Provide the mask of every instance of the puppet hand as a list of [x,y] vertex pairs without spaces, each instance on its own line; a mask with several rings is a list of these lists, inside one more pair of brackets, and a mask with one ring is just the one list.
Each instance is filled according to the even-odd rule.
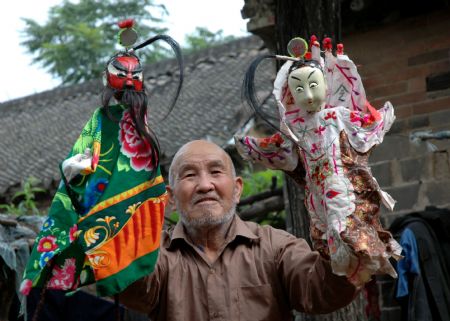
[[234,137],[237,149],[239,153],[244,159],[260,163],[266,167],[272,169],[277,169],[287,171],[293,171],[297,167],[298,161],[298,156],[293,144],[290,140],[283,138],[281,134],[278,133],[268,138],[257,138],[249,136],[236,136]]
[[62,167],[63,173],[66,178],[68,182],[70,181],[84,170],[91,167],[92,155],[90,149],[86,148],[83,154],[77,154],[67,159],[62,163]]

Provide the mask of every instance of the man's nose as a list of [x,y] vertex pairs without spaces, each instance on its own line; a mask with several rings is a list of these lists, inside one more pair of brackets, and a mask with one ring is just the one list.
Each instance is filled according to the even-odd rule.
[[201,174],[200,176],[199,174],[198,189],[199,191],[204,192],[208,192],[214,189],[214,185],[210,175],[206,174]]

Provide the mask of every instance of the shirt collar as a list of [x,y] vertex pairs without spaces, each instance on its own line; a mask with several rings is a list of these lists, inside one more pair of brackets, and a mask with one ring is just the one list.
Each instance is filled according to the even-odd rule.
[[[238,215],[234,215],[227,237],[227,243],[228,243],[234,240],[239,236],[249,240],[256,240],[260,238],[252,232],[247,225]],[[174,241],[180,239],[189,244],[189,239],[181,220],[175,225],[175,227],[170,234],[170,240],[166,246],[167,249],[171,248],[176,241]]]

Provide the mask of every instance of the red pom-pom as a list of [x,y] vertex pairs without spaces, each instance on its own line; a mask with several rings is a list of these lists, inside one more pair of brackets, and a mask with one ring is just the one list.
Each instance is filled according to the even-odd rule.
[[307,52],[304,57],[306,60],[311,60],[312,58],[312,53],[311,52]]
[[344,47],[342,43],[338,44],[337,45],[337,54],[342,55],[344,54]]
[[118,26],[121,28],[132,28],[134,25],[134,20],[132,19],[128,19],[118,22]]
[[313,46],[316,41],[318,41],[317,37],[315,35],[311,35],[310,39],[310,43],[309,44],[310,48]]
[[324,50],[328,50],[331,51],[332,49],[332,42],[331,38],[327,37],[328,38],[324,38],[322,43],[324,48]]

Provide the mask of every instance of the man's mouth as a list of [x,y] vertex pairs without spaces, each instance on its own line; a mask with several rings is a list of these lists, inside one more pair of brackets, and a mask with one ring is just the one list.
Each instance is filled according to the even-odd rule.
[[194,201],[195,206],[197,204],[199,204],[211,202],[217,202],[218,200],[218,199],[211,197],[203,197],[205,198],[201,198]]

